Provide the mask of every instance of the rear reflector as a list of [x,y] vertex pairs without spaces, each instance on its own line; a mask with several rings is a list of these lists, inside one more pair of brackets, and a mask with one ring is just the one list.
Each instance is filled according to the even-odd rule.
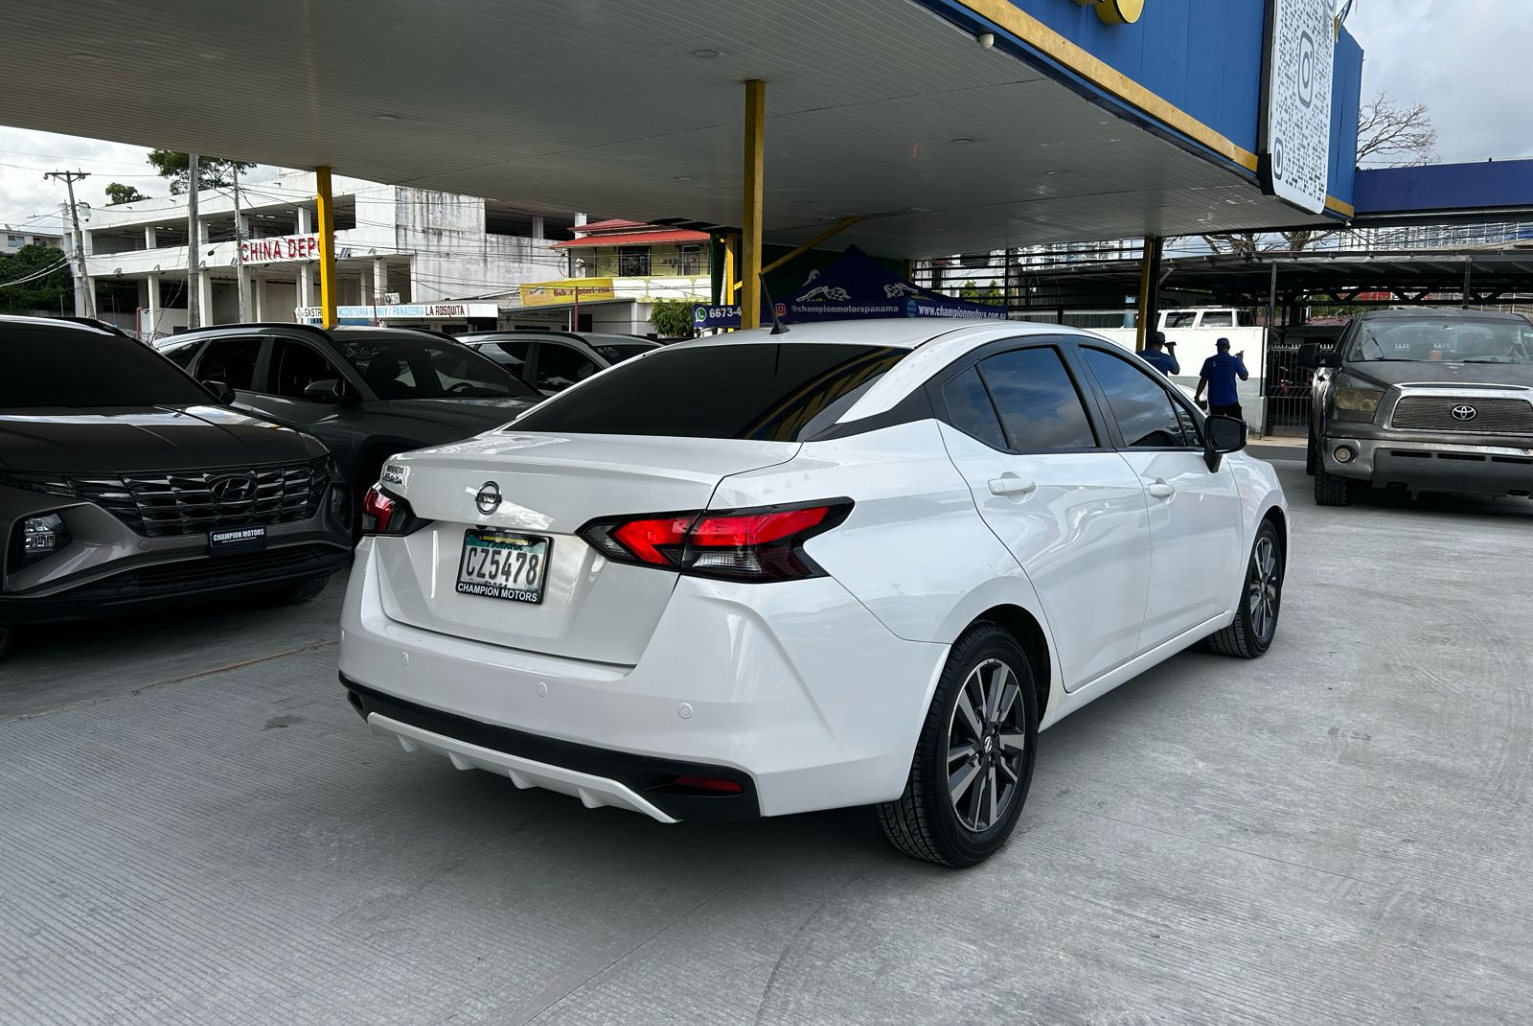
[[787,580],[819,576],[823,573],[803,551],[803,542],[842,523],[853,507],[851,499],[836,499],[812,503],[742,510],[671,513],[592,521],[579,531],[581,537],[613,561],[661,567],[694,575],[753,581]]
[[680,776],[673,779],[672,786],[690,789],[707,791],[724,794],[742,794],[742,785],[735,781],[718,778],[711,778],[692,776]]

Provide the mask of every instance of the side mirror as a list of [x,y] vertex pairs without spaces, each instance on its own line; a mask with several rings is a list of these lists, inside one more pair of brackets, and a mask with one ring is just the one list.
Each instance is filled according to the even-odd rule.
[[236,397],[235,390],[222,381],[208,380],[201,382],[213,395],[218,405],[232,405]]
[[303,398],[309,401],[327,403],[339,403],[345,395],[344,383],[339,379],[320,379],[312,382],[306,386],[303,392]]
[[1299,367],[1312,370],[1319,367],[1319,348],[1317,343],[1304,343],[1299,347],[1297,361]]
[[1217,471],[1222,462],[1222,455],[1239,451],[1245,448],[1247,443],[1247,426],[1244,420],[1226,416],[1216,415],[1208,417],[1205,423],[1205,462],[1211,472]]

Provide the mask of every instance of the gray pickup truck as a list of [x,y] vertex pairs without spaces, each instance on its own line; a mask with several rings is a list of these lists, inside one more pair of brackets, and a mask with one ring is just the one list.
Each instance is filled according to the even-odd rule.
[[1533,495],[1533,324],[1520,315],[1424,308],[1365,312],[1353,319],[1332,351],[1311,343],[1300,350],[1299,365],[1315,370],[1307,462],[1320,506],[1349,505],[1360,485],[1420,492],[1450,492],[1497,496]]

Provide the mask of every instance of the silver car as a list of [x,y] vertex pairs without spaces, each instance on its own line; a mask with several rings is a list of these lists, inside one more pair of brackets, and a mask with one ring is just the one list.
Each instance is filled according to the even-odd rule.
[[626,335],[564,332],[507,332],[503,331],[458,335],[459,340],[506,367],[523,380],[529,382],[544,395],[552,395],[601,370],[661,346],[658,342]]

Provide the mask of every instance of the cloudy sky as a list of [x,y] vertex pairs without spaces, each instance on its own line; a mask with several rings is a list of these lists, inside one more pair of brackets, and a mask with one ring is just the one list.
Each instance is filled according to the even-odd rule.
[[[1438,159],[1446,161],[1533,156],[1533,104],[1527,100],[1527,43],[1533,39],[1533,0],[1356,0],[1349,27],[1365,47],[1364,95],[1384,90],[1399,104],[1426,103],[1439,134]],[[58,226],[63,185],[42,179],[43,170],[79,167],[93,174],[80,188],[79,199],[97,206],[105,203],[103,188],[112,181],[134,186],[151,195],[164,195],[168,188],[143,160],[144,148],[0,127],[0,223]]]

